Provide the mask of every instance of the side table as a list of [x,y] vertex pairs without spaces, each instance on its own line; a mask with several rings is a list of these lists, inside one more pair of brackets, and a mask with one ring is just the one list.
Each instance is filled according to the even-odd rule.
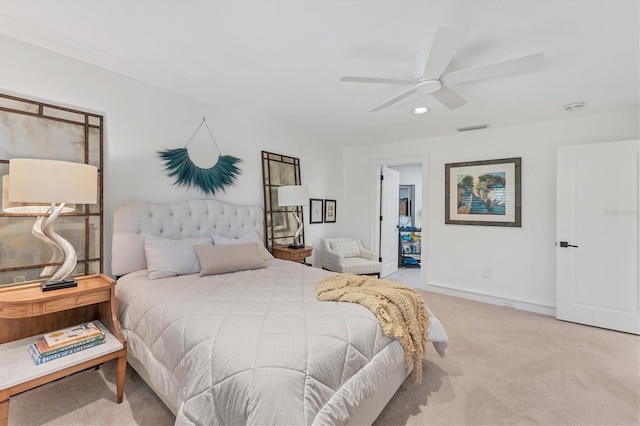
[[272,251],[273,256],[279,259],[287,260],[304,263],[306,258],[307,257],[311,256],[313,249],[311,246],[306,246],[303,248],[296,249],[294,248],[290,248],[285,245],[280,246],[273,246]]
[[[77,277],[78,287],[42,292],[40,283],[28,284],[0,289],[0,426],[8,425],[10,397],[38,386],[111,360],[117,360],[117,403],[122,403],[126,368],[127,345],[115,315],[115,281],[102,273],[90,276]],[[107,329],[105,343],[36,366],[28,351],[28,347],[37,335],[63,328],[69,327],[98,319]]]

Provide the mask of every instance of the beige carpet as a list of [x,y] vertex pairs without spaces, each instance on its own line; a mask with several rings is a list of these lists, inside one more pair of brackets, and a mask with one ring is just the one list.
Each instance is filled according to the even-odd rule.
[[[376,426],[393,425],[640,425],[640,337],[586,326],[557,321],[553,318],[431,293],[423,292],[428,305],[444,324],[451,341],[448,359],[440,360],[429,345],[423,365],[423,383],[419,385],[406,381],[375,423]],[[115,405],[114,365],[109,362],[98,371],[89,370],[11,398],[9,425],[171,425],[175,421],[173,416],[133,370],[128,369],[124,403]]]

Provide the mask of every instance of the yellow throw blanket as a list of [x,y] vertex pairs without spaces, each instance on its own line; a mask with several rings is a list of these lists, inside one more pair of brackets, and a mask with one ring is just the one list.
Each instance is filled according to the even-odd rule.
[[322,280],[316,285],[316,296],[319,301],[341,301],[361,304],[371,310],[376,316],[385,335],[397,339],[403,348],[407,366],[413,360],[413,367],[412,377],[417,383],[421,383],[422,361],[427,340],[427,332],[429,325],[429,317],[422,297],[412,289],[404,285],[387,280],[351,274],[338,274]]

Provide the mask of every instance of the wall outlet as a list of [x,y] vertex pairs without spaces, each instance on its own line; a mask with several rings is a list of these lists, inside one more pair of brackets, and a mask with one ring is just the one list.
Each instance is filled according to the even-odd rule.
[[483,268],[482,275],[483,278],[487,279],[491,279],[491,272],[492,274],[491,268]]

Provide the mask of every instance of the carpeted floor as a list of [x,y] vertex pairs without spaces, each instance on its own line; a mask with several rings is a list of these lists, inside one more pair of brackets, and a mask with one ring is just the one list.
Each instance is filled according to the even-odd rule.
[[[550,317],[472,301],[421,291],[428,305],[445,326],[451,341],[448,358],[441,360],[430,345],[423,363],[423,384],[415,384],[408,378],[374,424],[377,425],[640,425],[640,337],[591,327],[558,321]],[[175,421],[173,416],[133,370],[128,369],[124,403],[115,405],[114,363],[107,363],[99,371],[89,370],[11,398],[9,425],[171,425]]]

